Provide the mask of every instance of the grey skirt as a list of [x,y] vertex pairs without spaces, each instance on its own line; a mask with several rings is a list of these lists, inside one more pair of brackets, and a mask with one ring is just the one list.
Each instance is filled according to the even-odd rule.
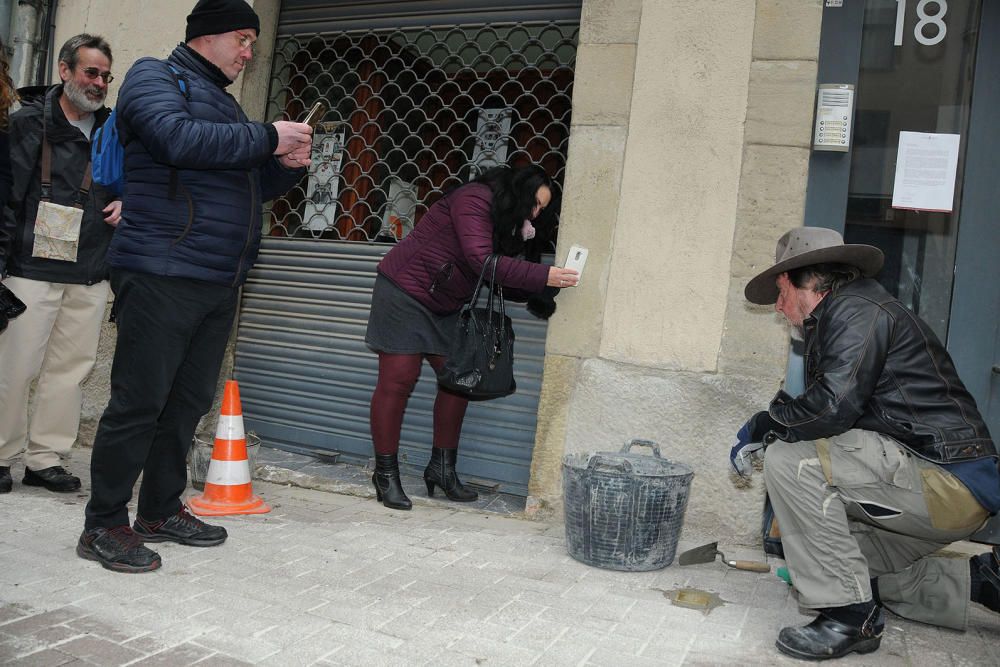
[[366,344],[375,351],[396,354],[425,354],[446,356],[454,334],[458,313],[446,315],[437,315],[418,302],[382,274],[378,274],[374,286],[371,309],[365,337]]

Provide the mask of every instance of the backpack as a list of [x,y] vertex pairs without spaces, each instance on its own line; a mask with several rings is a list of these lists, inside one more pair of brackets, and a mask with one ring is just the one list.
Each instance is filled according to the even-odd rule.
[[[117,108],[110,114],[103,125],[95,131],[91,147],[91,166],[93,180],[103,186],[113,194],[119,197],[123,192],[125,183],[124,166],[124,144],[121,139],[117,122]],[[190,100],[187,83],[180,71],[171,64],[167,63],[174,76],[176,83],[186,99]]]

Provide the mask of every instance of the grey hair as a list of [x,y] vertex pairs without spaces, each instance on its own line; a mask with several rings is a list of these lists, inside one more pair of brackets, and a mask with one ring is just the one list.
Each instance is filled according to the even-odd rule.
[[843,286],[861,278],[862,274],[860,269],[851,265],[839,263],[822,263],[799,268],[788,271],[789,280],[798,289],[810,289],[817,293],[835,293]]
[[78,60],[78,52],[80,48],[91,48],[99,50],[107,57],[109,61],[113,61],[111,48],[107,41],[102,37],[85,33],[82,33],[67,40],[61,48],[59,54],[59,61],[66,63],[71,70],[75,70]]

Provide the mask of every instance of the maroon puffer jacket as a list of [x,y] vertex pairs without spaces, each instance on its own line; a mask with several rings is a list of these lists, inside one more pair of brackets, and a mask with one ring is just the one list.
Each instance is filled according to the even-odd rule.
[[[491,191],[486,184],[472,183],[458,188],[433,205],[409,234],[381,260],[377,270],[432,312],[443,315],[457,312],[471,297],[484,263],[492,253]],[[497,267],[497,281],[504,286],[530,293],[542,292],[550,269],[544,265],[502,256]]]

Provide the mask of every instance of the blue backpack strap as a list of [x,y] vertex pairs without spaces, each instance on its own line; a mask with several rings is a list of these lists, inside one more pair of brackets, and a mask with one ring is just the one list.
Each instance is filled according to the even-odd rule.
[[190,95],[187,82],[185,75],[172,64],[168,62],[167,63],[174,76],[176,82],[180,90],[187,100],[190,101]]

